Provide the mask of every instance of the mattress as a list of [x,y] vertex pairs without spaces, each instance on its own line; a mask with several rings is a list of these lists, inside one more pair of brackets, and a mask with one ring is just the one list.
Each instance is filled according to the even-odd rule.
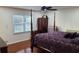
[[62,37],[66,34],[63,32],[54,32],[50,33],[45,33],[37,34],[34,38],[34,45],[36,46],[40,46],[45,48],[51,51],[52,53],[53,51],[62,53],[63,52],[68,52],[66,53],[71,52],[79,52],[79,46],[71,43],[71,41],[73,40],[64,38]]

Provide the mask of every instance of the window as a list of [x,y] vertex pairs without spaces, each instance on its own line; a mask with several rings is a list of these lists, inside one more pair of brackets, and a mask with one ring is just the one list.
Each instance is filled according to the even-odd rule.
[[14,15],[13,17],[13,21],[14,33],[18,33],[23,32],[31,31],[31,20],[30,16],[26,16],[18,15]]

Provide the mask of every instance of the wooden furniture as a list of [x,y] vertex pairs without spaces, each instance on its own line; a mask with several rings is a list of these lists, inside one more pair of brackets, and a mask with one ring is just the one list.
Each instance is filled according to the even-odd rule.
[[33,41],[34,36],[38,33],[44,33],[48,32],[48,19],[47,18],[43,18],[43,17],[37,19],[37,31],[33,31],[32,18],[32,10],[31,13],[31,52],[33,52],[33,45],[34,39]]
[[0,36],[0,53],[1,53],[7,52],[7,46],[6,48],[7,44]]
[[37,21],[37,29],[38,33],[43,33],[48,32],[48,19],[44,18],[38,18]]
[[[37,32],[33,32],[33,25],[32,20],[33,22],[32,17],[32,9],[31,11],[31,52],[33,52],[34,43],[33,45],[34,41],[34,36],[38,33],[43,33],[48,32],[48,17],[46,15],[46,18],[41,17],[43,18],[38,18],[37,21]],[[48,50],[41,48],[42,49],[46,51]]]
[[33,38],[31,44],[32,42],[32,52],[35,53],[33,52],[38,53],[51,53],[51,51],[43,47],[40,46],[36,47],[38,46],[34,46],[33,42],[34,44],[34,38],[36,34],[39,34],[38,31],[33,31],[32,34]]
[[[31,28],[31,37],[32,35],[31,41],[32,39],[31,44],[31,49],[33,53],[33,49],[34,43],[33,45],[34,40],[33,40],[35,35],[39,33],[44,33],[48,32],[48,20],[49,19],[45,18],[41,17],[43,18],[38,18],[37,21],[37,31],[33,31]],[[31,21],[31,23],[32,23],[32,22]],[[31,25],[32,27],[32,24]],[[40,49],[41,49],[41,48],[40,47]]]
[[[49,50],[39,46],[39,47],[35,46],[32,44],[32,46],[34,46],[32,49],[34,50],[32,51],[34,53],[35,52],[35,53],[45,53],[46,52],[46,53],[49,52],[50,53],[51,51],[49,51]],[[37,31],[34,31],[32,33],[33,38],[35,37],[36,34],[38,34],[38,32]],[[33,43],[34,41],[31,42]],[[32,39],[33,40],[33,39]]]
[[3,47],[0,48],[0,53],[7,53],[8,51],[7,46]]
[[34,39],[34,37],[38,32],[37,31],[33,31],[32,35],[33,37]]

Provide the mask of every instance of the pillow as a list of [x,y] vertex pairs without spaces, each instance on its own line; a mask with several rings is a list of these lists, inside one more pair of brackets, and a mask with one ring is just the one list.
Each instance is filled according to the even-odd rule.
[[68,33],[63,37],[66,38],[74,39],[79,36],[77,33],[78,32],[73,32],[75,33]]
[[76,37],[79,37],[79,33],[78,34],[77,32]]
[[70,38],[73,39],[77,37],[77,32],[74,32]]
[[72,33],[68,33],[63,37],[66,38],[71,38],[72,37]]

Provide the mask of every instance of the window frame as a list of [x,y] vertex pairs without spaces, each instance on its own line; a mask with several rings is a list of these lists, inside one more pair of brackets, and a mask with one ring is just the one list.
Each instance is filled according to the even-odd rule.
[[[22,15],[16,14],[14,15],[13,15],[12,19],[13,27],[13,33],[16,34],[22,33],[31,32],[31,16],[29,15]],[[23,23],[23,32],[15,32],[15,27],[16,23],[14,23],[14,16],[17,16],[15,15],[19,16],[22,16],[24,20]],[[30,30],[26,31],[24,30],[26,30],[25,27],[26,21],[25,23],[26,16],[30,17]],[[17,24],[19,24],[18,22]]]

